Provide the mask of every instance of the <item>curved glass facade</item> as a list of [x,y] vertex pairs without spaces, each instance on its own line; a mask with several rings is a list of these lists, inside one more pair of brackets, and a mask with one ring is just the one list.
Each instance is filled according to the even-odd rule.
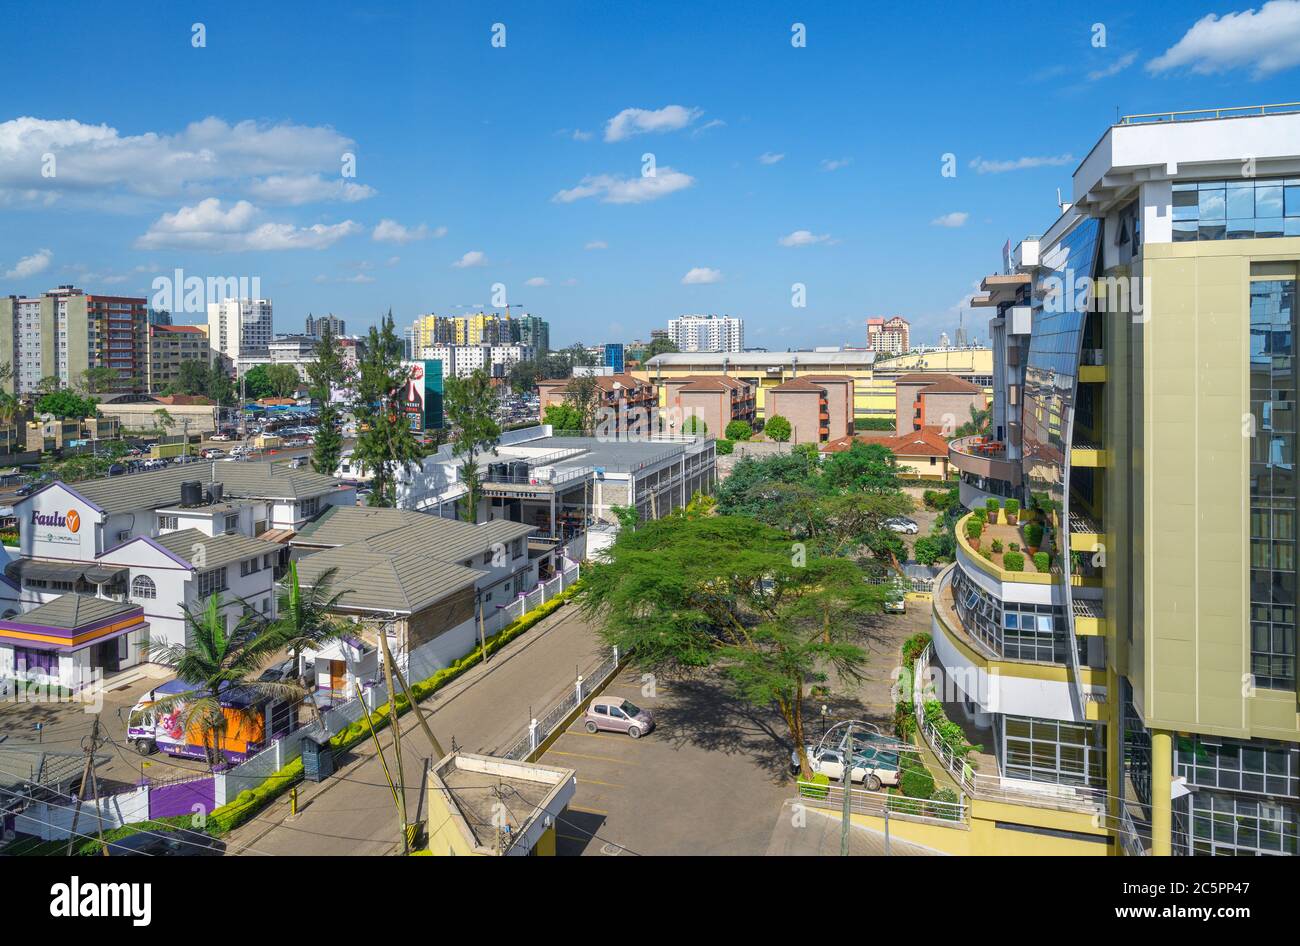
[[[1075,402],[1084,328],[1092,298],[1092,279],[1095,273],[1100,220],[1085,218],[1042,256],[1046,271],[1037,279],[1030,346],[1026,361],[1022,415],[1022,464],[1027,491],[1052,525],[1063,527],[1068,499],[1068,451],[1072,414]],[[1062,552],[1069,543],[1062,541]]]

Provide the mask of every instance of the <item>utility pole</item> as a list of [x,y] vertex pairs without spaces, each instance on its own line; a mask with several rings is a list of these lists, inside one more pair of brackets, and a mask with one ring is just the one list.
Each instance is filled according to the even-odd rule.
[[[90,779],[93,768],[94,752],[98,742],[99,717],[97,713],[93,721],[89,744],[86,748],[86,758],[79,787],[77,800],[69,835],[66,856],[71,856],[76,837],[76,831],[80,814],[80,810],[85,798],[87,784]],[[102,842],[102,826],[100,836]]]
[[844,767],[842,780],[843,790],[842,822],[841,831],[841,856],[849,857],[851,814],[852,768],[852,740],[850,739],[847,748],[841,749]]
[[401,752],[400,727],[393,673],[393,661],[391,652],[387,642],[387,622],[379,628],[379,637],[384,653],[384,666],[390,712],[390,723],[393,733],[393,743],[396,761],[397,775],[396,793],[400,822],[401,841],[404,855],[409,854],[409,843],[407,829],[407,816],[404,775]]

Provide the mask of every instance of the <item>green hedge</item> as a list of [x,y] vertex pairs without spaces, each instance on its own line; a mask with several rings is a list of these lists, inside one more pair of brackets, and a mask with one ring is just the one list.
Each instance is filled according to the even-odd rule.
[[824,799],[828,797],[830,780],[828,776],[824,774],[818,773],[812,776],[811,785],[806,783],[800,786],[800,792],[802,797]]
[[[255,789],[243,791],[232,801],[215,809],[207,818],[208,832],[218,838],[245,823],[269,804],[299,782],[303,776],[303,764],[300,756],[271,775]],[[486,641],[486,654],[490,656],[556,610],[573,596],[578,586],[574,585],[505,627]],[[483,660],[482,648],[477,648],[448,666],[438,671],[432,677],[409,684],[417,701],[422,701]],[[328,740],[330,748],[336,752],[342,752],[370,737],[370,728],[364,715]],[[386,702],[368,715],[377,732],[390,723],[390,707]],[[400,693],[396,700],[399,717],[410,709],[409,701]]]
[[1013,572],[1023,572],[1025,565],[1025,559],[1023,554],[1017,551],[1007,551],[1003,557],[1003,567],[1006,571]]

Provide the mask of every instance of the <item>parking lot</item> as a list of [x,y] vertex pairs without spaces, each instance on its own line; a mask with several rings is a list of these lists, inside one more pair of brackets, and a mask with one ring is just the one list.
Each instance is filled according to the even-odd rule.
[[624,671],[601,695],[626,697],[656,715],[656,730],[636,740],[619,733],[586,734],[581,718],[560,736],[539,762],[577,770],[577,793],[558,830],[559,855],[763,854],[768,847],[773,814],[793,791],[788,772],[789,751],[778,715],[738,702],[718,679],[711,677],[659,685],[654,696],[643,695],[639,671]]
[[[577,771],[577,793],[559,826],[557,852],[562,855],[762,855],[777,849],[786,854],[795,842],[783,836],[783,803],[795,795],[794,781],[789,774],[790,745],[785,725],[775,710],[757,708],[735,698],[724,681],[714,675],[661,682],[650,696],[638,670],[626,669],[602,692],[601,697],[622,697],[654,713],[656,730],[638,739],[612,733],[587,734],[580,716],[537,761]],[[824,700],[831,718],[863,718],[888,731],[892,725],[893,701],[890,690],[902,640],[929,627],[929,604],[909,601],[907,614],[883,616],[864,644],[870,658],[862,681],[830,681],[832,695]],[[805,708],[808,737],[814,741],[821,735],[820,704]],[[808,836],[798,843],[814,844]]]
[[[100,733],[105,742],[100,752],[109,757],[106,763],[95,768],[101,794],[119,791],[138,784],[142,774],[158,779],[172,778],[190,772],[205,772],[206,764],[200,761],[175,758],[158,753],[142,758],[126,742],[127,713],[136,702],[149,688],[173,676],[168,669],[154,665],[141,665],[141,676],[130,671],[123,673],[121,684],[109,679],[99,709]],[[41,746],[51,751],[80,752],[91,733],[96,707],[93,702],[19,702],[12,693],[0,701],[0,747]]]

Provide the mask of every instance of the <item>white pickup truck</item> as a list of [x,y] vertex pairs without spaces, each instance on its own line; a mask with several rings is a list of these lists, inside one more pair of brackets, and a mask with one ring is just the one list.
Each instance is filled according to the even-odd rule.
[[[896,786],[899,782],[899,765],[897,751],[868,746],[853,755],[852,782],[862,783],[868,791],[878,791],[883,786]],[[839,749],[808,746],[806,750],[813,771],[837,781],[844,781],[844,753]]]

